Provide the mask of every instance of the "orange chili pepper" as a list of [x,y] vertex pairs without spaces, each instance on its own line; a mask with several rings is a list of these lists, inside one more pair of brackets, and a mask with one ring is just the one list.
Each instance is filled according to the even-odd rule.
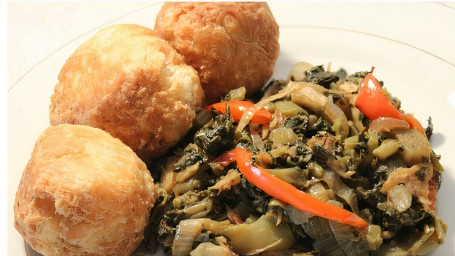
[[287,203],[300,210],[320,217],[340,222],[362,229],[366,228],[368,225],[365,221],[355,214],[337,206],[331,205],[312,196],[296,188],[292,185],[270,174],[258,166],[255,166],[250,163],[252,155],[250,151],[238,147],[229,152],[234,152],[236,161],[240,171],[247,180],[260,189],[269,195],[275,198]]
[[403,119],[399,111],[389,102],[376,78],[370,73],[365,76],[365,77],[362,85],[359,90],[355,105],[361,112],[371,120],[374,120],[380,117],[389,117],[398,119],[403,120]]
[[424,129],[418,120],[414,118],[411,114],[407,114],[403,115],[389,102],[380,85],[377,79],[370,73],[365,76],[365,77],[362,85],[359,90],[357,98],[355,102],[355,106],[367,117],[371,120],[374,120],[381,117],[389,117],[405,121],[409,123],[411,127],[415,129],[420,132],[426,136]]
[[411,114],[406,114],[402,115],[404,120],[408,123],[409,123],[410,127],[411,128],[415,129],[420,132],[424,135],[426,136],[425,130],[417,119]]
[[[251,112],[251,115],[254,107],[253,103],[246,101],[229,100],[229,101],[216,103],[208,106],[205,108],[208,112],[213,108],[220,112],[224,114],[226,111],[226,104],[229,106],[231,115],[235,122],[239,122],[244,112],[247,111]],[[273,120],[273,116],[269,111],[264,108],[259,108],[254,114],[251,120],[252,123],[259,124],[266,124]]]

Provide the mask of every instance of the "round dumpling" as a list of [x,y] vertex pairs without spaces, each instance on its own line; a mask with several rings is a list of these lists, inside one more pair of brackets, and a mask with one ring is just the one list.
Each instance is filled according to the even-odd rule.
[[272,75],[279,52],[279,31],[278,26],[267,4],[259,2],[247,3],[240,3],[230,2],[226,3],[214,2],[198,3],[194,2],[182,3],[170,2],[164,4],[157,16],[155,26],[155,31],[166,40],[185,57],[185,62],[197,69],[206,97],[206,102],[210,104],[217,101],[232,89],[244,86],[248,96],[258,92]]
[[130,148],[117,139],[100,129],[79,125],[62,124],[57,126],[52,126],[42,133],[35,145],[34,150],[21,179],[16,195],[14,209],[15,227],[33,249],[46,256],[75,255],[130,255],[143,239],[143,233],[149,219],[150,213],[155,201],[153,180],[146,166]]
[[119,24],[102,29],[77,49],[68,59],[61,70],[51,99],[50,112],[50,121],[52,125],[66,123],[87,125],[103,129],[129,146],[144,160],[163,155],[183,137],[191,127],[195,114],[203,105],[204,95],[196,70],[185,64],[183,58],[169,43],[157,36],[153,30],[141,26],[129,24]]

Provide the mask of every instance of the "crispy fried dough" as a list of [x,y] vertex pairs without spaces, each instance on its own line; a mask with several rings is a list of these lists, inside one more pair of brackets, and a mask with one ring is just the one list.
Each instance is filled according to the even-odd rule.
[[64,123],[87,125],[103,129],[129,146],[144,160],[162,155],[182,138],[190,128],[196,112],[203,103],[203,93],[196,70],[185,64],[181,55],[164,40],[160,38],[150,29],[136,25],[121,24],[111,26],[101,30],[77,49],[68,59],[61,70],[51,99],[50,112],[50,121],[52,125]]
[[79,125],[62,124],[48,128],[39,138],[20,182],[14,205],[15,227],[28,243],[37,251],[45,256],[78,255],[128,255],[136,248],[143,238],[143,232],[148,222],[151,209],[154,203],[154,185],[153,180],[145,165],[130,148],[117,139],[100,129]]
[[217,2],[199,3],[192,2],[188,3],[179,3],[171,2],[163,5],[156,18],[155,31],[165,39],[185,57],[185,62],[197,69],[206,97],[206,103],[214,103],[232,89],[245,86],[249,95],[256,93],[273,74],[274,66],[279,53],[279,44],[278,40],[279,34],[278,26],[267,4],[259,2],[251,3],[221,3]]

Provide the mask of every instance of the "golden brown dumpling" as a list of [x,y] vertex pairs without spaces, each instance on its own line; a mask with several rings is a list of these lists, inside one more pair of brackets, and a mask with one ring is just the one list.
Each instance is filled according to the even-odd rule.
[[274,66],[279,53],[279,33],[278,26],[267,4],[259,2],[249,3],[240,3],[230,2],[226,3],[214,2],[198,3],[194,2],[184,3],[171,2],[163,5],[156,18],[155,29],[158,34],[168,41],[180,53],[185,56],[185,62],[197,69],[206,97],[206,103],[214,103],[232,89],[245,86],[249,95],[257,92],[273,74]]
[[77,255],[128,255],[136,248],[143,238],[143,232],[148,222],[151,209],[155,201],[153,180],[145,165],[130,148],[117,139],[100,129],[79,125],[62,124],[48,128],[39,138],[20,182],[14,206],[15,227],[28,243],[38,252],[46,256]]
[[129,146],[143,159],[161,156],[184,136],[190,128],[196,112],[203,104],[203,91],[196,70],[185,64],[182,56],[164,40],[159,37],[150,29],[137,25],[121,24],[111,26],[101,30],[77,49],[68,59],[61,70],[51,99],[50,112],[50,120],[52,125],[64,123],[87,125],[103,129]]

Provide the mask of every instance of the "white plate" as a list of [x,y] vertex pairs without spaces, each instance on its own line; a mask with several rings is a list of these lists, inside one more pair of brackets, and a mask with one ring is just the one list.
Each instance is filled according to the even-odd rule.
[[[414,114],[424,125],[428,116],[432,117],[435,129],[431,142],[435,152],[442,155],[442,164],[445,168],[442,184],[437,203],[438,213],[449,225],[446,243],[437,249],[432,255],[454,255],[454,235],[455,219],[451,216],[455,209],[453,195],[455,191],[455,162],[450,160],[454,154],[455,136],[453,129],[455,122],[455,56],[454,45],[455,10],[439,4],[429,3],[282,3],[273,2],[270,6],[280,26],[280,39],[281,51],[275,69],[275,78],[285,78],[292,65],[299,61],[305,61],[315,64],[327,64],[331,61],[333,70],[343,66],[350,72],[369,70],[375,65],[375,76],[384,81],[388,90],[401,99],[403,109]],[[83,42],[95,33],[100,27],[96,27],[83,35],[74,39],[46,58],[26,74],[23,78],[13,85],[9,85],[8,101],[8,255],[25,256],[22,237],[14,230],[13,209],[14,197],[22,172],[26,165],[38,136],[49,125],[48,116],[49,99],[61,67],[70,54]],[[133,13],[118,17],[106,17],[106,25],[114,23],[135,23],[153,28],[155,16],[160,6],[154,5]]]

